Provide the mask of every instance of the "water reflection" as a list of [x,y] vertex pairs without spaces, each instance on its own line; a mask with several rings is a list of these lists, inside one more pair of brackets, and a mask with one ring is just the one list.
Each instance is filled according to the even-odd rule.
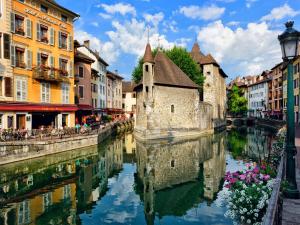
[[[228,156],[226,149],[226,144],[234,157],[241,158],[247,154],[256,156],[265,154],[263,150],[267,144],[267,140],[261,139],[261,144],[257,146],[257,140],[252,137],[266,136],[267,132],[259,130],[244,130],[236,133],[232,131],[227,134],[225,132],[196,139],[163,141],[148,143],[136,142],[131,133],[126,135],[108,140],[100,145],[83,149],[0,167],[0,225],[39,224],[43,225],[58,224],[144,224],[231,224],[231,221],[223,217],[225,209],[215,207],[214,201],[217,193],[222,187],[223,179],[226,169],[226,160]],[[241,137],[245,139],[240,144],[237,140]]]

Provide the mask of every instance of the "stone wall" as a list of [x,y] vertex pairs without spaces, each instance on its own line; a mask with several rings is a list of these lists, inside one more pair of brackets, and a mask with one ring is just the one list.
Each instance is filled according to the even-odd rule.
[[0,143],[0,156],[1,158],[0,165],[39,157],[58,153],[87,147],[99,144],[101,142],[115,131],[117,131],[118,127],[114,125],[110,125],[103,129],[99,130],[98,134],[78,136],[67,138],[51,140],[43,141],[31,140],[19,142],[10,142]]
[[150,138],[161,138],[171,136],[176,136],[180,133],[194,132],[196,133],[212,130],[212,107],[210,104],[199,101],[199,95],[198,90],[173,87],[161,86],[156,85],[153,89],[153,101],[150,102],[144,99],[142,91],[137,93],[137,116],[135,129],[138,136]]
[[212,104],[213,108],[213,114],[214,128],[215,128],[226,125],[225,121],[226,107],[226,84],[225,79],[221,76],[219,71],[219,67],[216,66],[212,64],[208,64],[210,65],[204,65],[203,68],[203,73],[205,77],[204,88],[203,92],[204,96],[204,101],[209,103]]

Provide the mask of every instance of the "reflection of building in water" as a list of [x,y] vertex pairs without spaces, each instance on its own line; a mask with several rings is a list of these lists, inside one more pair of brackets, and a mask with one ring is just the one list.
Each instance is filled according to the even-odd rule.
[[75,200],[76,187],[75,183],[68,183],[63,186],[36,196],[33,198],[19,202],[11,204],[7,207],[0,210],[0,224],[7,225],[16,224],[20,225],[31,224],[41,225],[48,224],[65,224],[76,225],[76,198]]
[[148,224],[153,224],[154,220],[154,215],[161,217],[168,215],[182,216],[191,208],[201,201],[205,197],[212,198],[217,191],[220,185],[220,181],[225,172],[224,138],[221,134],[214,136],[205,136],[197,139],[176,141],[168,142],[167,140],[153,143],[149,143],[137,142],[137,183],[141,197],[144,202],[146,219]]
[[249,158],[256,159],[262,159],[268,156],[269,153],[269,149],[271,149],[271,141],[272,139],[269,133],[264,130],[265,129],[259,128],[261,129],[256,128],[256,129],[250,127],[248,128],[247,129],[247,144],[245,147],[245,153]]
[[208,160],[207,160],[203,163],[204,171],[204,184],[205,182],[204,191],[204,197],[211,200],[214,199],[214,196],[218,191],[220,187],[220,182],[223,177],[226,170],[225,144],[225,140],[224,133],[218,133],[220,134],[215,134],[214,137],[211,150],[212,150],[212,157]]
[[123,155],[124,163],[131,163],[135,162],[136,143],[135,139],[132,133],[128,134],[127,133],[124,137]]
[[110,177],[121,170],[123,165],[123,144],[122,139],[118,138],[116,139],[108,145],[105,153],[106,163],[106,167],[107,177]]

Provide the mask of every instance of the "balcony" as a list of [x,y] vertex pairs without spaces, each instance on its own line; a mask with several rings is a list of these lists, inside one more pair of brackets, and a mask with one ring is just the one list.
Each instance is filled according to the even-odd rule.
[[26,68],[26,66],[25,62],[17,60],[16,61],[15,66],[19,68],[24,68],[22,69]]
[[43,81],[57,83],[63,82],[68,83],[71,81],[69,81],[68,72],[60,69],[47,67],[48,66],[41,66],[33,68],[33,78],[40,81]]

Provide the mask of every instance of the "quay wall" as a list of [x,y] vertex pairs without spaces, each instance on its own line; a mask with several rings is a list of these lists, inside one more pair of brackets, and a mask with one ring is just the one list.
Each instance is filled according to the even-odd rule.
[[36,140],[27,140],[11,142],[6,142],[0,143],[0,165],[2,165],[24,160],[40,157],[48,155],[55,154],[76,149],[81,150],[86,147],[96,145],[100,143],[109,136],[116,132],[122,132],[127,129],[131,129],[134,122],[130,121],[128,122],[122,122],[115,124],[111,124],[107,126],[103,129],[99,130],[97,134],[77,136],[59,139],[42,141]]

